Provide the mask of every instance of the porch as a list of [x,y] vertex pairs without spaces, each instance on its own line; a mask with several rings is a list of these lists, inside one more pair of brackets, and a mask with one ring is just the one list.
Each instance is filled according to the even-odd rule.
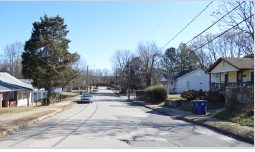
[[215,91],[225,91],[225,87],[241,87],[250,86],[254,86],[254,83],[252,81],[249,81],[245,82],[229,82],[225,84],[226,83],[214,83],[214,82],[210,84],[210,90]]

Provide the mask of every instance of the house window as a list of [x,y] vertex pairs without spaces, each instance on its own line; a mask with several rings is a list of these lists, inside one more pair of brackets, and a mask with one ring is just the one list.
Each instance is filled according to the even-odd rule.
[[237,82],[241,82],[241,71],[237,71]]
[[187,89],[190,90],[190,81],[187,81]]

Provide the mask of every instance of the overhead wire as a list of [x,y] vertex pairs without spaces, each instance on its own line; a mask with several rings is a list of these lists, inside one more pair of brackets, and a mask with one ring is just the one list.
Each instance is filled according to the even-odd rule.
[[203,13],[202,12],[206,10],[213,2],[212,0],[200,13],[187,24],[182,30],[178,33],[169,41],[159,50],[161,50],[168,44],[173,40],[185,29],[199,16]]
[[168,14],[176,2],[175,0],[174,2],[168,11],[165,15],[161,20],[159,23],[150,35],[147,39],[147,41],[156,30],[164,19]]
[[213,26],[226,16],[233,11],[238,7],[246,1],[244,1],[241,3],[229,12],[223,16],[219,19],[206,29],[192,39],[186,43],[184,44],[187,44],[196,38],[200,35],[202,34]]
[[214,40],[227,32],[240,24],[253,16],[255,15],[253,14],[251,15],[245,19],[234,26],[225,31],[216,37],[204,44],[192,51],[194,52],[199,49],[206,45],[207,44],[213,41]]

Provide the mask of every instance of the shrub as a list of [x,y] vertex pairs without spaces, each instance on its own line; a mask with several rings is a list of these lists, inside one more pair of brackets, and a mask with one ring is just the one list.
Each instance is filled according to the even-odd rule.
[[154,86],[152,86],[147,88],[145,91],[145,92],[147,99],[153,100],[152,101],[152,102],[157,103],[163,102],[166,98],[167,99],[168,94],[167,90],[164,86],[158,85]]
[[204,92],[200,89],[199,91],[193,90],[187,90],[182,92],[184,93],[181,93],[181,97],[186,99],[189,100],[202,99],[200,100],[205,99],[207,99],[207,92]]

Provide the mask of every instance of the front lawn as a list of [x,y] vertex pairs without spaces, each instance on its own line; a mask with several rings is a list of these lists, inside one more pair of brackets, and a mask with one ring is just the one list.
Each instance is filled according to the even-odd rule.
[[62,95],[67,96],[72,96],[79,95],[79,93],[66,92],[62,92]]
[[18,113],[32,110],[37,108],[39,107],[2,107],[4,108],[0,108],[0,115],[7,114]]
[[167,100],[187,100],[183,98],[179,95],[181,94],[169,94]]
[[223,110],[212,115],[212,117],[218,118],[223,120],[231,122],[240,124],[246,126],[250,126],[254,127],[254,112],[247,113],[235,112],[228,110],[224,109],[226,110]]

